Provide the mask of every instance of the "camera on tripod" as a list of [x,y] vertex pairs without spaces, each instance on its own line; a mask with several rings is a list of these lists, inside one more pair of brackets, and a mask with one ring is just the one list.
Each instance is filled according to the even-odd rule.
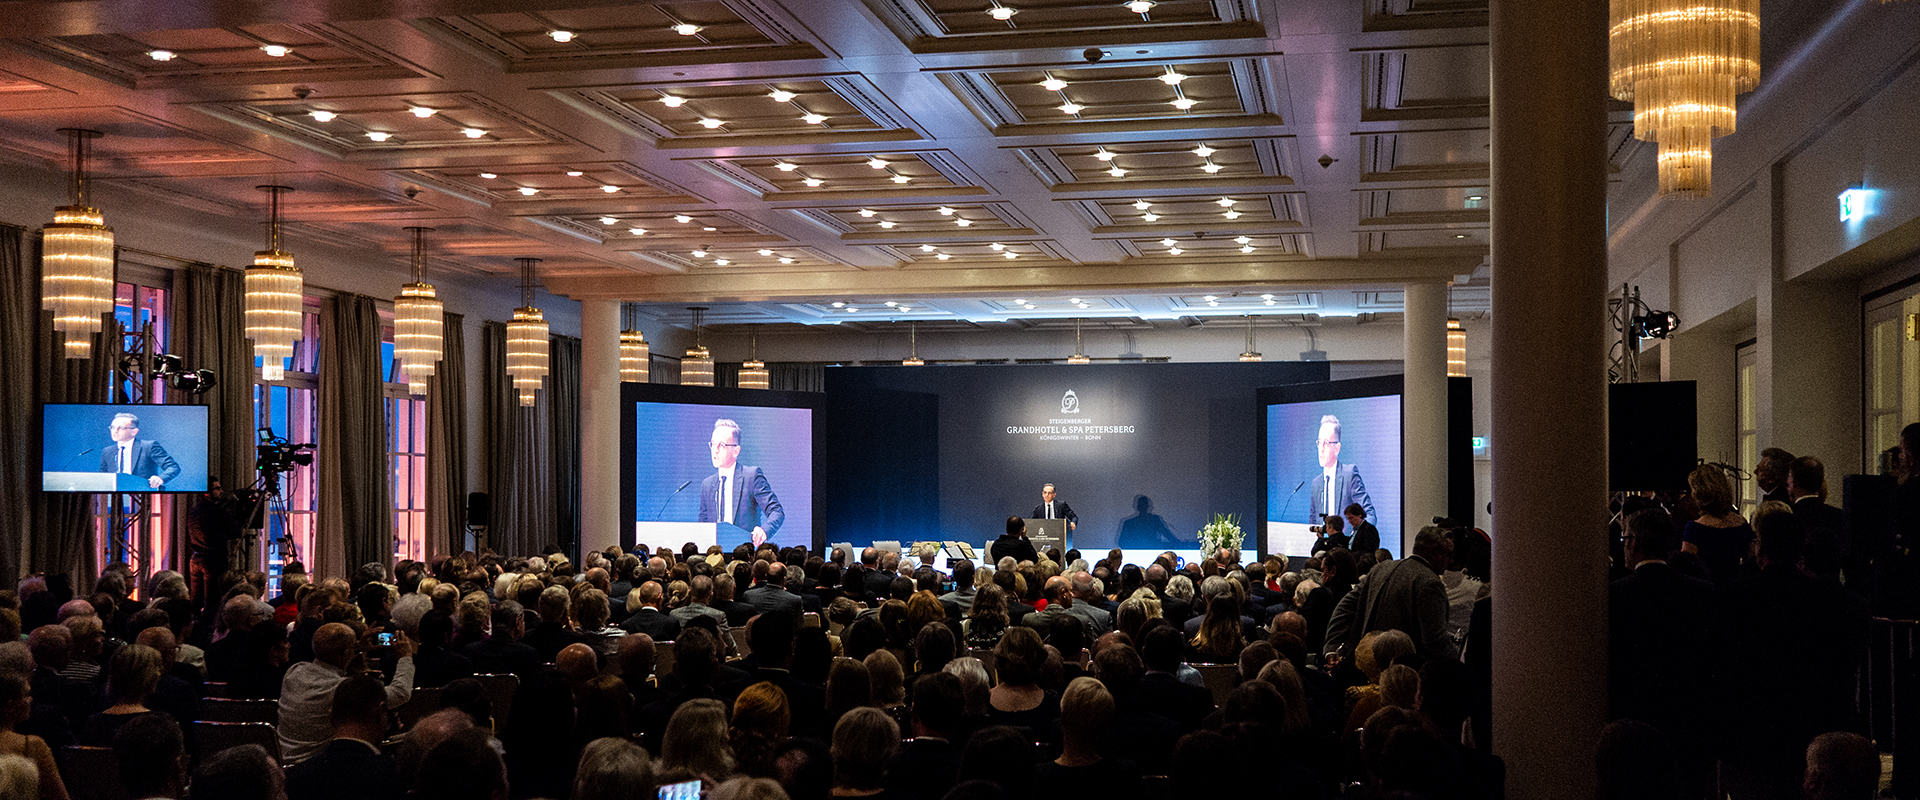
[[272,475],[291,472],[295,467],[312,465],[314,443],[292,443],[286,438],[277,436],[270,427],[262,427],[258,429],[258,442],[256,446],[256,470],[264,475]]

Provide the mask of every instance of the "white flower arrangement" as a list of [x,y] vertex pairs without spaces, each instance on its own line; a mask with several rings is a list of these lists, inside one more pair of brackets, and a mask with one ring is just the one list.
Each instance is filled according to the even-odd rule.
[[1198,531],[1197,538],[1203,557],[1211,557],[1221,546],[1238,552],[1244,539],[1244,533],[1238,522],[1238,515],[1215,514],[1211,522]]

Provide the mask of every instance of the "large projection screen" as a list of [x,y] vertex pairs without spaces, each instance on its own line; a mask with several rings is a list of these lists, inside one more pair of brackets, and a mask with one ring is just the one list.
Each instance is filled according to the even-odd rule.
[[1302,526],[1321,524],[1318,513],[1339,515],[1353,502],[1371,510],[1367,518],[1380,532],[1381,546],[1400,558],[1402,527],[1402,420],[1400,376],[1392,376],[1262,389],[1265,509],[1262,524],[1270,550],[1292,556],[1307,556],[1314,537]]

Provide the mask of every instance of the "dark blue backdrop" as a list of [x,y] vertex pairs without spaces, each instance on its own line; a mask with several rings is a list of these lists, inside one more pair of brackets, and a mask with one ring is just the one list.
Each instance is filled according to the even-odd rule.
[[1252,542],[1262,515],[1259,387],[1327,381],[1326,362],[1263,362],[1259,363],[898,367],[837,367],[826,370],[825,432],[819,451],[826,538],[830,541],[949,539],[982,542],[997,536],[1009,515],[1027,516],[1039,502],[1040,485],[1051,482],[1080,518],[1073,544],[1081,549],[1193,547],[1194,533],[1216,513],[1239,514]]

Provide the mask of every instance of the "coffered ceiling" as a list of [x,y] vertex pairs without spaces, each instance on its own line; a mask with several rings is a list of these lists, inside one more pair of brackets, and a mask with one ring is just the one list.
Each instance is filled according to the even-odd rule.
[[[398,255],[411,247],[406,225],[433,226],[431,270],[510,278],[516,256],[541,256],[540,277],[556,295],[646,301],[662,319],[695,302],[713,306],[712,322],[832,323],[868,307],[891,318],[1002,320],[1023,317],[1198,318],[1256,313],[1298,318],[1396,312],[1399,283],[1472,274],[1487,254],[1489,156],[1486,0],[719,0],[668,2],[429,0],[335,4],[83,0],[15,5],[0,53],[0,158],[56,166],[65,156],[61,127],[100,129],[96,178],[162,202],[235,217],[264,217],[260,183],[288,184],[288,233]],[[1650,154],[1624,133],[1628,114],[1614,114],[1615,168]],[[1484,306],[1485,291],[1464,291],[1461,303]]]

